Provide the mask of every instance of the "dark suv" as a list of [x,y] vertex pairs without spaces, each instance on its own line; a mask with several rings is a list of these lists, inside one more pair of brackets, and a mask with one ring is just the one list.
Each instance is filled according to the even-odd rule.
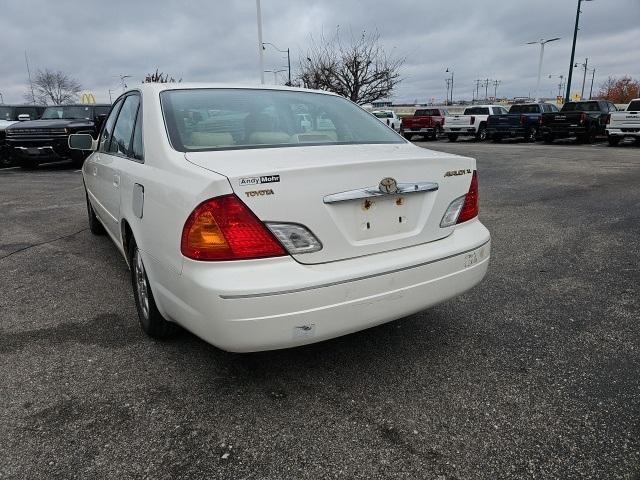
[[10,150],[7,148],[5,140],[5,129],[9,126],[19,121],[25,121],[39,119],[46,107],[41,106],[27,105],[6,105],[2,104],[0,107],[0,166],[6,166],[11,163]]
[[47,107],[40,120],[29,121],[11,125],[6,130],[6,142],[22,168],[32,168],[46,161],[65,159],[71,159],[77,166],[81,165],[90,152],[86,152],[69,149],[68,142],[69,135],[75,133],[88,133],[96,138],[103,122],[110,110],[111,106],[106,104],[100,105],[64,105]]

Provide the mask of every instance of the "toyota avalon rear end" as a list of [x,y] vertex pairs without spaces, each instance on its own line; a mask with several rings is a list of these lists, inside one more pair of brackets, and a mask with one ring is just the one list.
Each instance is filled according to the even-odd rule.
[[[480,282],[487,272],[490,254],[490,234],[478,219],[479,203],[478,176],[474,159],[417,148],[348,100],[333,94],[288,88],[245,88],[156,85],[141,87],[144,110],[143,138],[154,152],[142,166],[133,161],[121,164],[122,188],[119,213],[131,231],[112,235],[126,255],[133,240],[137,246],[129,256],[135,279],[133,285],[142,326],[151,336],[162,336],[171,329],[149,327],[149,313],[154,307],[162,316],[152,321],[180,324],[207,341],[225,350],[243,352],[291,347],[332,338],[416,313],[467,291]],[[127,205],[139,203],[141,192],[144,197],[144,216],[140,205],[136,220]],[[91,180],[94,165],[91,156],[85,166],[85,179]],[[101,208],[98,197],[92,205]]]

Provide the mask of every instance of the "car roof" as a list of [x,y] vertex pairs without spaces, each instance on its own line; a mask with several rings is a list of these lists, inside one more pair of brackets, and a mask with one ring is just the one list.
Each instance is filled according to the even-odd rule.
[[101,104],[95,103],[97,104],[70,104],[52,105],[48,105],[45,107],[111,107],[111,104]]
[[336,96],[341,96],[332,92],[321,90],[308,89],[297,87],[292,87],[277,85],[244,84],[234,83],[177,82],[167,83],[162,83],[150,82],[140,84],[130,89],[131,91],[154,92],[158,93],[162,91],[175,90],[200,89],[227,89],[268,90],[291,91],[317,93]]

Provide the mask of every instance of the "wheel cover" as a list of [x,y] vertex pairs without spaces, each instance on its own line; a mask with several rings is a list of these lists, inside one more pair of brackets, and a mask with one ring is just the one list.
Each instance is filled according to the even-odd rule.
[[485,140],[487,135],[487,133],[486,129],[482,128],[479,135],[480,140]]
[[136,290],[136,294],[142,315],[147,322],[149,318],[149,308],[148,285],[144,266],[138,249],[136,248],[134,256],[134,277]]

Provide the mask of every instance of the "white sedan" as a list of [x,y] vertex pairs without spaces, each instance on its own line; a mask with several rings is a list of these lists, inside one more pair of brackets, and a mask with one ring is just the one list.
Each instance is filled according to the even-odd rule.
[[[90,229],[95,234],[107,232],[132,269],[132,285],[141,328],[153,338],[164,338],[182,326],[212,344],[229,351],[244,352],[291,347],[340,336],[412,314],[456,296],[479,284],[488,269],[491,235],[478,219],[478,188],[475,159],[417,148],[353,103],[335,94],[282,87],[246,87],[192,84],[147,84],[123,94],[115,103],[97,140],[84,133],[70,136],[70,147],[93,151],[82,167]],[[308,111],[312,128],[303,128],[297,114]]]

